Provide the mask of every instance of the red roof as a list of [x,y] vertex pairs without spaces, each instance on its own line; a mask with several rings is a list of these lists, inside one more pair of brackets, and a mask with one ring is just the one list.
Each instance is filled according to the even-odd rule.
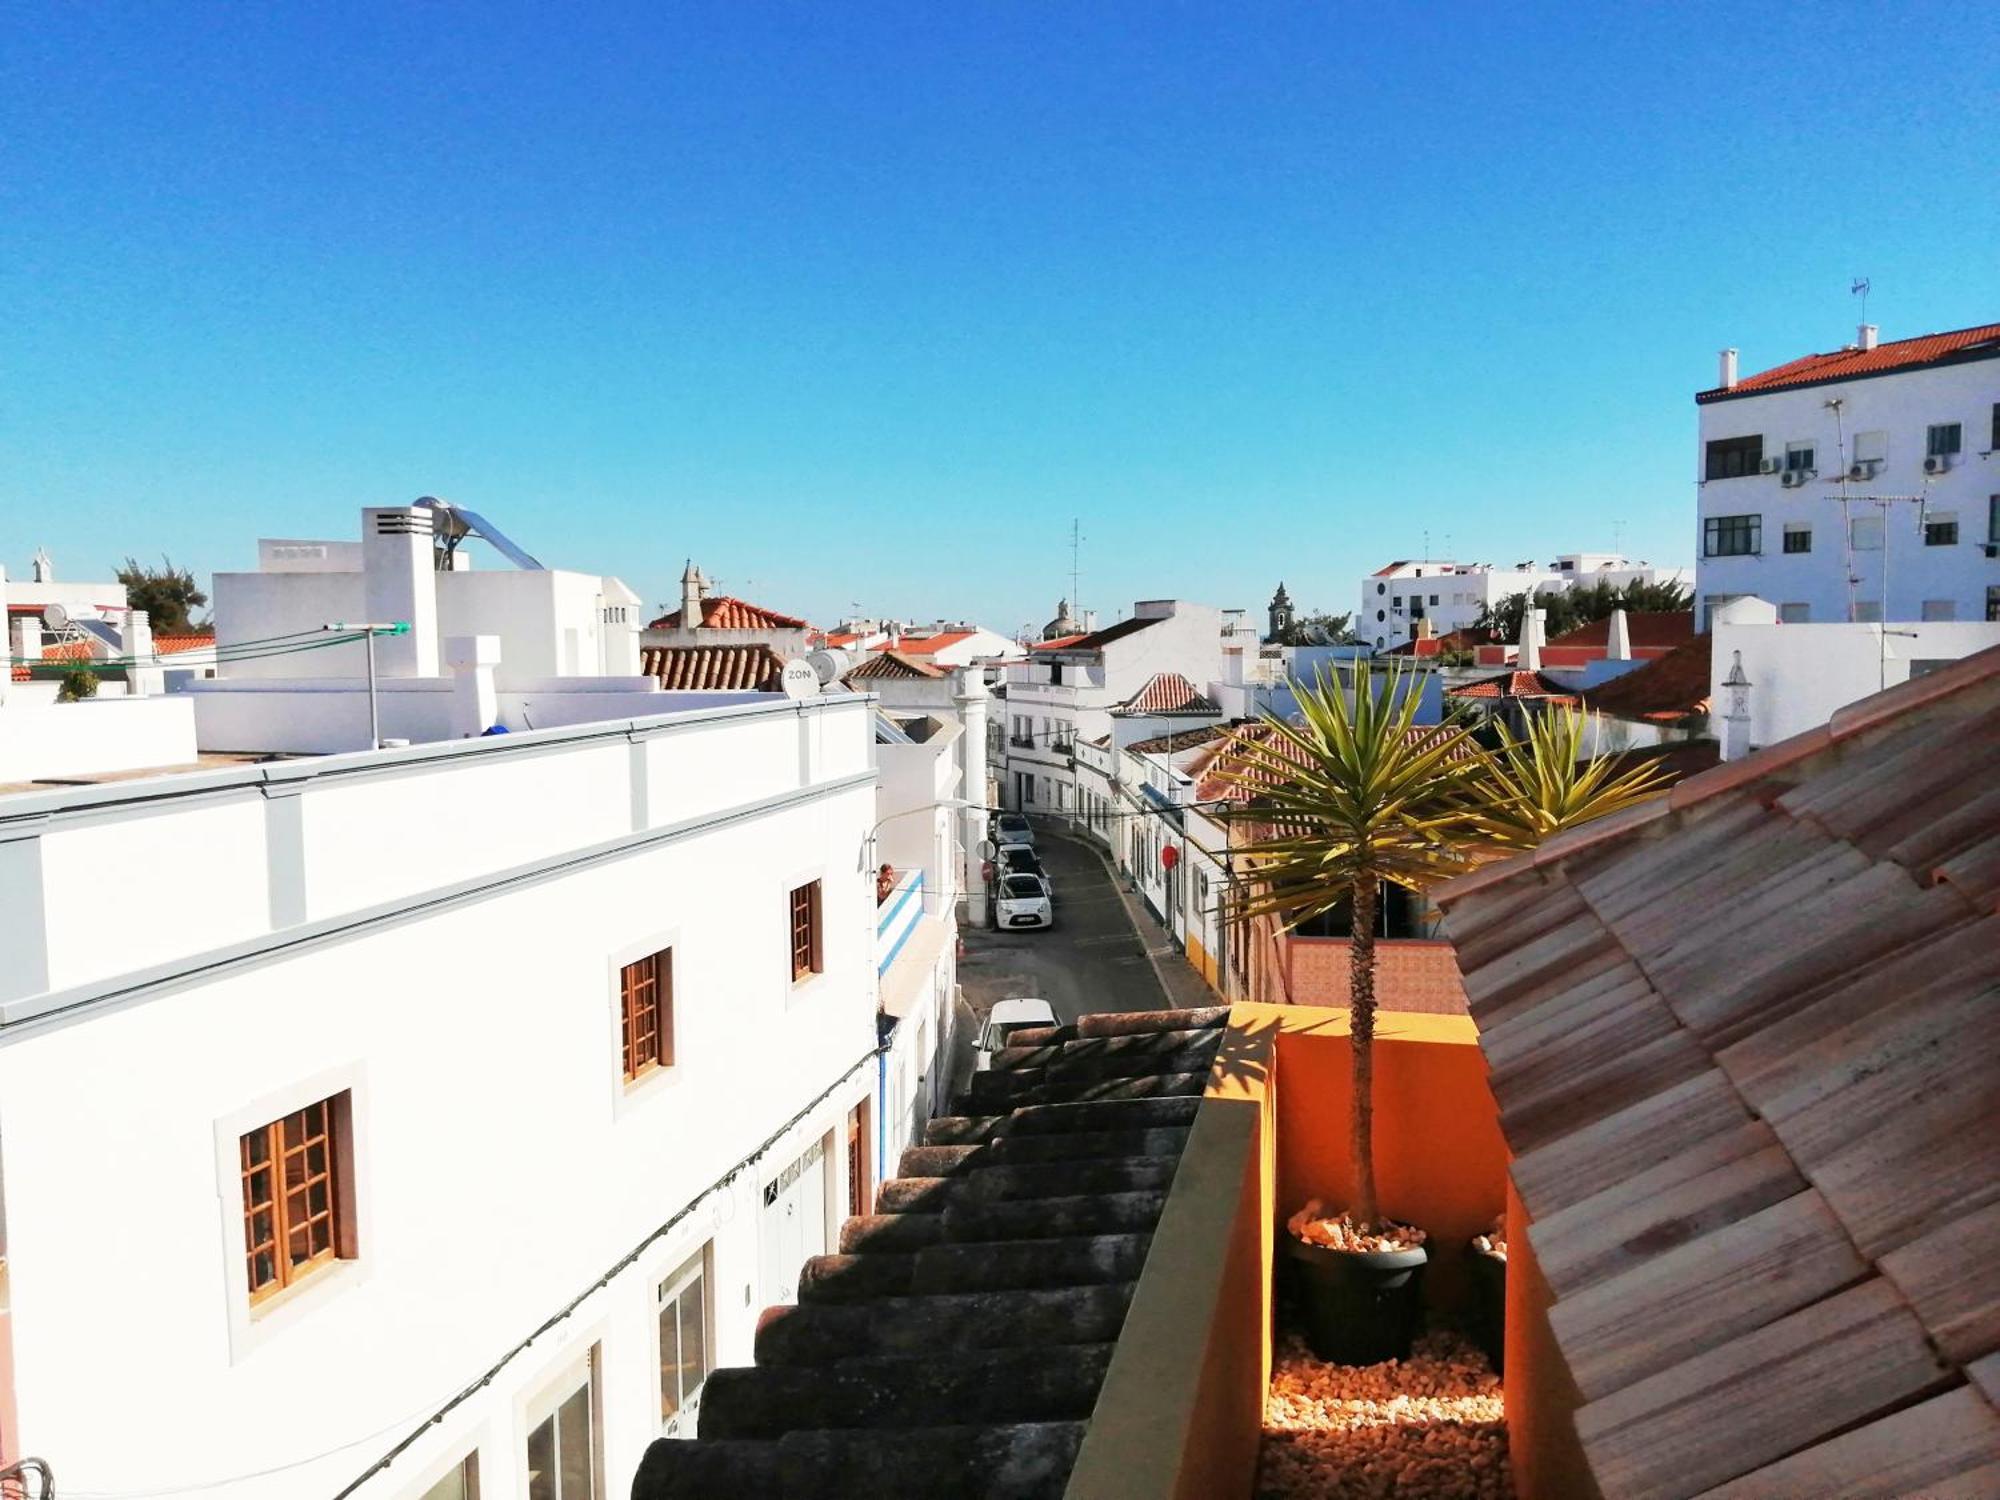
[[[930,655],[973,637],[974,631],[951,631],[920,637],[903,636],[894,649],[906,656],[917,656]],[[886,645],[875,649],[882,651],[891,649]]]
[[1412,560],[1397,560],[1377,570],[1370,576],[1379,577],[1386,577],[1392,575],[1396,570],[1409,565]]
[[156,654],[167,655],[190,651],[213,648],[216,642],[213,632],[193,633],[156,634],[153,638],[153,644]]
[[[807,629],[807,622],[730,596],[718,595],[702,599],[702,628],[738,630],[781,629]],[[651,622],[647,628],[669,630],[682,628],[682,611],[676,610]]]
[[778,691],[784,663],[766,644],[648,648],[642,652],[642,673],[657,678],[664,689],[682,691]]
[[1403,656],[1427,656],[1450,652],[1471,651],[1492,641],[1489,633],[1468,628],[1460,628],[1426,640],[1414,638],[1377,654]]
[[1697,393],[1698,404],[1784,387],[1838,380],[1862,378],[1933,364],[2000,356],[2000,322],[1949,332],[1931,334],[1879,344],[1873,350],[1852,346],[1836,351],[1809,355],[1739,380],[1735,386],[1714,388]]
[[1042,641],[1030,643],[1030,650],[1050,650],[1066,648],[1086,639],[1084,634],[1079,633]]
[[1611,679],[1582,694],[1587,708],[1617,718],[1663,722],[1675,721],[1709,710],[1712,655],[1710,635],[1704,633],[1645,665]]
[[[1231,724],[1200,725],[1135,742],[1124,747],[1127,752],[1135,754],[1178,753],[1227,738],[1234,732]],[[1213,762],[1213,756],[1202,758],[1191,766],[1190,770],[1198,770]]]
[[1190,680],[1177,673],[1163,672],[1152,677],[1139,692],[1116,709],[1116,713],[1135,716],[1183,714],[1196,715],[1219,715],[1221,708],[1199,692]]
[[[1667,612],[1628,611],[1626,615],[1630,644],[1635,651],[1644,648],[1670,648],[1684,644],[1694,637],[1694,613],[1690,610]],[[1544,647],[1608,647],[1609,616],[1587,623],[1547,641]]]
[[1517,699],[1522,700],[1554,700],[1575,701],[1576,693],[1572,688],[1538,672],[1514,670],[1447,689],[1447,697],[1483,700]]
[[92,658],[89,642],[81,641],[64,641],[45,647],[39,661],[14,665],[10,673],[10,679],[19,683],[34,680],[34,670],[37,665],[54,667],[77,663],[88,664]]
[[904,652],[884,649],[870,656],[846,674],[845,681],[897,679],[938,679],[947,675],[943,670],[923,661],[914,659]]

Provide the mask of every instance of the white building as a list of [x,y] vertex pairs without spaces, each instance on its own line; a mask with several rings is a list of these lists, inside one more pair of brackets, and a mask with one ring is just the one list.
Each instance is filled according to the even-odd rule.
[[[883,918],[868,868],[880,822],[873,704],[845,694],[795,702],[778,697],[656,717],[0,796],[0,1286],[0,1442],[51,1461],[65,1494],[404,1499],[622,1495],[649,1440],[689,1429],[703,1374],[716,1363],[748,1363],[759,1308],[792,1296],[800,1265],[870,1193],[872,1110],[884,1063],[876,1026]],[[949,745],[909,773],[917,803],[950,783]],[[914,867],[950,881],[949,837],[933,819]],[[165,879],[182,895],[156,900],[140,887]]]
[[1862,326],[1857,343],[1739,378],[1735,349],[1722,352],[1719,385],[1697,394],[1701,624],[1718,603],[1751,595],[1775,605],[1786,622],[1969,621],[2000,619],[2000,386],[2000,323],[1882,344],[1873,325]]
[[1716,606],[1712,624],[1708,725],[1726,761],[1826,724],[1844,707],[1957,660],[2000,645],[2000,621],[1929,621],[1888,624],[1846,622],[1799,624],[1780,621],[1776,607],[1758,598],[1738,598]]
[[1693,583],[1686,569],[1661,568],[1614,553],[1564,553],[1549,563],[1521,562],[1509,567],[1431,559],[1394,561],[1362,580],[1353,630],[1356,638],[1377,651],[1392,648],[1412,640],[1420,622],[1428,621],[1435,636],[1470,627],[1482,612],[1517,594],[1548,595],[1579,585],[1603,584],[1619,590],[1633,583]]
[[1037,647],[1026,661],[1006,668],[1004,706],[995,704],[996,723],[1003,718],[1001,796],[1006,807],[1059,815],[1071,815],[1077,804],[1078,784],[1073,762],[1075,743],[1112,734],[1116,723],[1127,738],[1143,738],[1162,719],[1219,718],[1220,710],[1205,697],[1204,687],[1222,677],[1226,647],[1243,650],[1246,633],[1254,650],[1254,634],[1241,629],[1241,611],[1233,611],[1229,620],[1215,607],[1174,600],[1138,601],[1132,617],[1063,644]]

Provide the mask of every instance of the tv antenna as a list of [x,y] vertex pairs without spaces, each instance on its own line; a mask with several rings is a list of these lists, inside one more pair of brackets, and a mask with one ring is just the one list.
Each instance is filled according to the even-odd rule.
[[1071,541],[1072,565],[1070,571],[1070,604],[1076,618],[1080,620],[1082,616],[1079,588],[1080,566],[1080,544],[1083,539],[1080,530],[1080,519],[1073,517]]
[[1860,320],[1864,325],[1867,320],[1867,300],[1871,287],[1870,278],[1860,277],[1852,280],[1850,290],[1851,295],[1857,295],[1861,300],[1861,315]]

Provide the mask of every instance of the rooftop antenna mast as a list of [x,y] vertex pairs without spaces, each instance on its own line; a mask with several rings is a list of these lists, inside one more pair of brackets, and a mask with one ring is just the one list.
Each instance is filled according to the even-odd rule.
[[1080,567],[1080,544],[1083,539],[1080,532],[1080,518],[1073,518],[1071,542],[1072,564],[1070,571],[1070,603],[1076,618],[1081,621],[1082,611],[1079,589]]
[[1859,296],[1861,303],[1861,311],[1860,322],[1865,325],[1867,321],[1867,300],[1871,287],[1870,278],[1860,277],[1852,280],[1850,289],[1851,295]]

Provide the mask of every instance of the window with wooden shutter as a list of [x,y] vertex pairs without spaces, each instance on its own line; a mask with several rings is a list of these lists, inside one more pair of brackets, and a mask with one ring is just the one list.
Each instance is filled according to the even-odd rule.
[[659,1068],[671,1067],[674,1059],[673,1041],[672,950],[665,949],[623,966],[620,972],[622,1039],[622,1077],[630,1083]]
[[821,883],[816,880],[793,889],[790,895],[789,912],[792,977],[795,983],[822,970],[821,932]]
[[293,1285],[313,1272],[352,1253],[344,1226],[341,1192],[347,1096],[343,1094],[319,1101],[241,1136],[240,1155],[248,1291],[253,1303]]

